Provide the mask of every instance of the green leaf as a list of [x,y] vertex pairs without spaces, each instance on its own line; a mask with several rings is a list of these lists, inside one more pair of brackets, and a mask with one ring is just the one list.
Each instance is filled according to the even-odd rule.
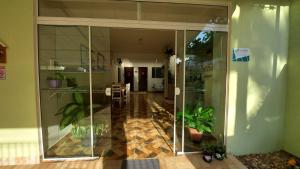
[[73,93],[73,98],[75,102],[82,105],[84,101],[82,94],[78,92],[74,92],[76,93]]
[[71,116],[65,116],[61,119],[60,124],[60,130],[64,129],[66,127],[72,123],[73,119],[73,117]]
[[84,118],[85,116],[85,112],[82,110],[81,110],[77,112],[76,117],[77,122],[78,121]]
[[76,103],[71,103],[67,105],[66,105],[64,110],[63,111],[63,115],[66,116],[67,116],[74,113],[74,112],[78,111],[79,107]]
[[191,128],[196,128],[196,123],[195,122],[191,122],[187,125]]

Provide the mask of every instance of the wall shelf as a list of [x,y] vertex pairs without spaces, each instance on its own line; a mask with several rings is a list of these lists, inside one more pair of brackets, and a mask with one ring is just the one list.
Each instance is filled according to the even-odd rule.
[[[71,93],[76,92],[85,93],[89,93],[89,89],[84,88],[80,88],[66,87],[62,87],[60,88],[41,88],[41,91],[48,92],[64,93]],[[94,89],[93,88],[92,93],[105,93],[105,89]]]

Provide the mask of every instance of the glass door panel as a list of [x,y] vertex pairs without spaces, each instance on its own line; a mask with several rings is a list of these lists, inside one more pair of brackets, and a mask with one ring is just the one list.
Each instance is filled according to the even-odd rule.
[[227,14],[228,14],[226,6],[220,6],[189,4],[172,3],[150,2],[141,2],[141,20],[158,21],[178,22],[195,23],[210,23],[223,24],[227,24]]
[[183,143],[182,144],[183,138],[183,128],[182,126],[184,125],[183,116],[184,106],[183,108],[184,80],[183,82],[184,74],[184,31],[176,31],[176,60],[175,58],[176,69],[175,67],[176,73],[175,78],[176,86],[175,90],[176,98],[175,108],[176,114],[176,122],[175,127],[176,131],[175,136],[175,148],[176,152],[181,152],[183,151],[182,147]]
[[80,157],[92,156],[91,128],[90,105],[90,87],[88,46],[89,47],[89,32],[88,27],[82,26],[50,26],[40,25],[39,28],[39,75],[41,117],[43,137],[44,153],[45,158]]
[[137,20],[137,3],[133,1],[116,1],[108,0],[86,1],[68,1],[60,2],[62,1],[44,0],[39,0],[38,6],[39,10],[39,16],[54,17],[62,17],[85,18],[99,18],[112,19],[116,19]]
[[[227,33],[208,31],[187,31],[186,34],[185,71],[185,86],[184,103],[185,107],[184,114],[185,121],[184,148],[185,152],[201,151],[201,144],[209,143],[210,144],[217,143],[219,138],[223,139],[224,138],[219,136],[224,134],[225,98],[226,75]],[[213,108],[213,114],[206,113],[205,115],[199,112],[200,108]],[[192,131],[194,127],[197,131]],[[198,134],[200,130],[201,136]]]
[[92,91],[93,123],[93,127],[94,131],[93,136],[95,145],[94,148],[94,155],[99,156],[106,157],[107,153],[109,153],[113,146],[112,139],[112,127],[111,104],[111,98],[109,90],[111,86],[112,82],[112,70],[111,61],[110,38],[110,28],[96,27],[91,27],[91,63]]

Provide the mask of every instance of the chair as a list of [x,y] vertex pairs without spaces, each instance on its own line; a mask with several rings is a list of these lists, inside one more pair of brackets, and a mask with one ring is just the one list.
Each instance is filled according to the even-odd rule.
[[112,102],[117,102],[115,101],[119,102],[120,107],[122,103],[121,104],[122,100],[122,96],[121,85],[115,84],[116,85],[112,85],[111,94],[112,92]]
[[130,100],[130,83],[129,83],[127,84],[126,84],[124,96],[123,95],[124,99],[124,100],[127,104]]

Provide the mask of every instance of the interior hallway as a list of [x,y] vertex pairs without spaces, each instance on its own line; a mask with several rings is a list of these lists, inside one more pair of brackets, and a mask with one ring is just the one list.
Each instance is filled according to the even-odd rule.
[[124,104],[120,107],[116,104],[112,103],[112,145],[110,149],[102,150],[103,146],[101,143],[96,147],[96,152],[103,152],[100,156],[113,159],[130,159],[153,158],[172,156],[173,154],[172,150],[173,144],[172,138],[166,133],[169,126],[172,125],[172,117],[162,122],[158,120],[158,114],[173,114],[173,104],[169,104],[165,102],[161,93],[151,93],[142,92],[131,94],[131,99],[128,105]]
[[[95,155],[109,159],[130,159],[153,158],[159,158],[173,156],[173,142],[172,138],[173,130],[173,103],[165,101],[162,93],[148,93],[144,92],[142,93],[131,93],[130,103],[124,104],[120,107],[117,103],[112,103],[111,120],[111,130],[108,135],[98,138],[95,142],[95,146],[94,151]],[[52,156],[64,156],[68,154],[73,154],[77,155],[88,154],[91,148],[82,146],[79,140],[75,139],[69,134],[57,144],[51,148],[47,155]]]

